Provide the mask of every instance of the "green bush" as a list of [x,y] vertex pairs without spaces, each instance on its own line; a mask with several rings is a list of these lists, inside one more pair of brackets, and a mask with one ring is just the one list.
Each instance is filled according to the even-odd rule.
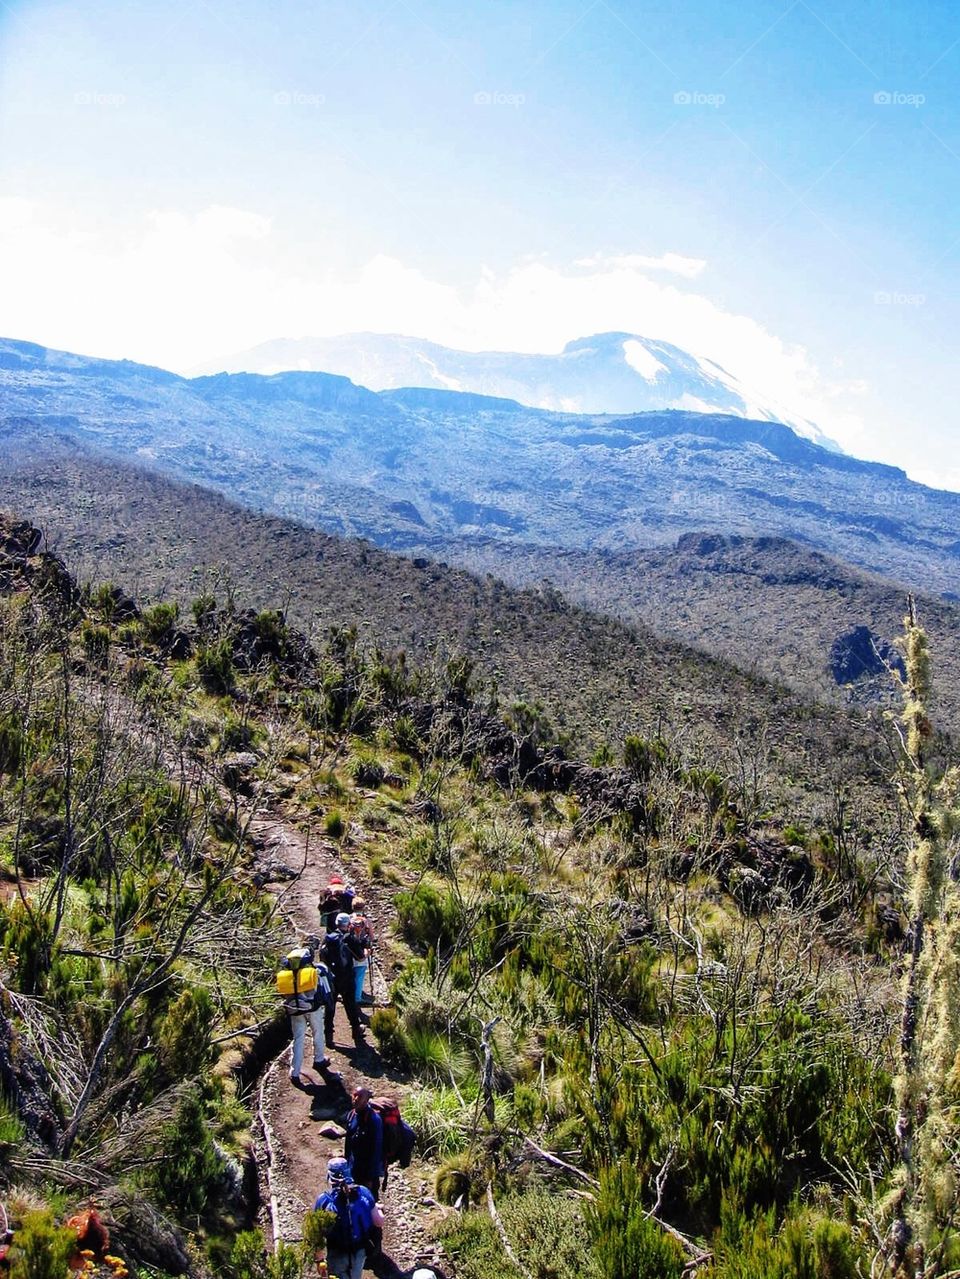
[[473,1166],[471,1156],[465,1152],[449,1156],[437,1170],[434,1180],[434,1188],[436,1197],[441,1204],[455,1205],[459,1200],[463,1206],[469,1204],[472,1191]]
[[16,773],[20,765],[24,746],[24,739],[21,725],[16,717],[12,715],[5,715],[0,720],[0,775]]
[[159,1025],[157,1036],[157,1053],[166,1070],[167,1076],[172,1079],[199,1076],[211,1065],[215,1055],[210,1041],[215,1012],[211,995],[202,987],[189,987],[171,1004]]
[[647,1216],[643,1208],[642,1184],[634,1166],[625,1158],[614,1167],[601,1172],[600,1187],[595,1200],[586,1206],[587,1224],[600,1274],[605,1279],[681,1279],[686,1261],[679,1243]]
[[463,1151],[468,1141],[475,1118],[476,1108],[448,1087],[437,1087],[411,1092],[404,1103],[404,1117],[417,1134],[417,1151],[419,1156],[426,1159],[446,1159]]
[[142,627],[145,638],[152,644],[158,647],[165,648],[172,642],[174,635],[179,614],[179,606],[174,603],[160,603],[145,610],[142,617]]
[[538,1187],[505,1199],[499,1208],[501,1219],[516,1254],[533,1279],[565,1279],[575,1275],[580,1279],[601,1279],[602,1272],[592,1254],[587,1226],[579,1203]]
[[207,692],[220,696],[229,693],[234,686],[235,669],[231,644],[226,640],[220,640],[197,648],[196,665],[200,680]]
[[374,1009],[370,1019],[370,1029],[377,1041],[380,1053],[385,1059],[404,1069],[408,1067],[405,1041],[400,1023],[397,1009],[392,1007]]
[[454,894],[448,890],[443,891],[424,880],[414,890],[397,893],[395,904],[399,927],[411,945],[420,947],[425,950],[432,948],[439,954],[450,947],[459,933],[462,922],[462,909]]
[[869,1259],[855,1241],[848,1226],[841,1222],[815,1216],[804,1209],[788,1217],[777,1232],[774,1210],[751,1217],[744,1214],[736,1196],[730,1196],[725,1200],[722,1226],[715,1245],[716,1273],[724,1279],[857,1279],[869,1270]]
[[524,1279],[521,1274],[504,1255],[502,1242],[493,1223],[485,1212],[474,1211],[454,1215],[441,1226],[440,1235],[445,1250],[454,1261],[458,1279]]
[[356,756],[351,762],[350,771],[354,781],[359,786],[377,789],[382,785],[386,774],[386,768],[375,756],[369,753],[363,753]]
[[199,1096],[194,1091],[182,1101],[173,1120],[163,1131],[158,1163],[146,1174],[162,1201],[182,1219],[202,1217],[214,1208],[222,1168],[209,1129],[204,1106]]
[[68,1272],[68,1262],[77,1250],[77,1234],[72,1228],[57,1226],[49,1209],[35,1209],[26,1213],[16,1227],[8,1258],[9,1279],[63,1279]]
[[85,621],[81,627],[81,640],[86,660],[91,666],[102,669],[106,667],[108,663],[111,638],[109,627]]
[[264,1238],[260,1230],[241,1231],[235,1236],[225,1268],[227,1279],[265,1279],[267,1256]]

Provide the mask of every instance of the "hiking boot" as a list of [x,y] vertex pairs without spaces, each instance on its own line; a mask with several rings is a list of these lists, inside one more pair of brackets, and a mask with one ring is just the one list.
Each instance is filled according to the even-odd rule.
[[315,1071],[322,1072],[326,1072],[331,1067],[332,1063],[329,1057],[326,1057],[322,1060],[314,1060],[312,1066]]
[[289,1079],[292,1084],[297,1087],[301,1086],[301,1078],[299,1073],[289,1072]]

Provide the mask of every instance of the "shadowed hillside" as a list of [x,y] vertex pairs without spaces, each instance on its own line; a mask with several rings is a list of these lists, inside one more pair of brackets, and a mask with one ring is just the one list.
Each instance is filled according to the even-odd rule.
[[[436,649],[469,651],[483,675],[497,681],[503,698],[542,706],[554,725],[573,734],[572,748],[582,755],[602,740],[620,741],[626,732],[668,733],[695,754],[705,744],[721,752],[735,771],[751,760],[792,779],[852,769],[861,772],[877,745],[871,729],[807,704],[797,694],[713,660],[690,647],[580,610],[553,590],[515,590],[490,577],[479,578],[444,565],[392,556],[362,541],[339,540],[279,518],[253,514],[210,492],[58,447],[28,465],[7,466],[0,482],[0,502],[43,526],[50,541],[82,579],[112,579],[144,601],[167,595],[186,605],[213,577],[226,572],[239,605],[283,605],[293,621],[322,630],[341,624],[354,625],[386,649],[406,649],[421,659]],[[836,744],[835,758],[824,764],[823,735]],[[812,805],[823,803],[811,776],[807,777]]]
[[[873,647],[888,644],[901,629],[907,590],[808,547],[782,538],[751,538],[713,534],[687,534],[675,546],[621,553],[504,546],[489,538],[449,548],[475,572],[492,572],[518,587],[547,580],[576,603],[627,622],[642,622],[660,633],[694,645],[735,664],[837,704],[895,704],[896,689]],[[960,604],[921,593],[919,609],[937,652],[938,720],[955,731],[960,727]],[[433,553],[446,553],[442,544]]]

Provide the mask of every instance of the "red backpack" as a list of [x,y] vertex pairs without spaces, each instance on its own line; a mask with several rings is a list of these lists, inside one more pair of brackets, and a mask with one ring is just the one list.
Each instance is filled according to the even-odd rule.
[[403,1119],[397,1102],[392,1098],[385,1096],[371,1098],[369,1105],[380,1115],[383,1125],[383,1156],[385,1168],[395,1161],[402,1168],[407,1168],[410,1164],[416,1140],[415,1132]]

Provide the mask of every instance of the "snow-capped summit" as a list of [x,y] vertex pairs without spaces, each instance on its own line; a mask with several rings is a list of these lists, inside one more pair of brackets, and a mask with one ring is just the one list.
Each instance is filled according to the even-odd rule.
[[528,405],[565,412],[622,414],[673,408],[781,422],[819,444],[835,448],[814,423],[787,414],[751,391],[717,363],[666,342],[624,332],[609,332],[570,341],[559,354],[457,351],[419,338],[388,334],[362,333],[325,338],[277,339],[198,369],[194,373],[243,372],[270,374],[293,370],[341,374],[374,391],[420,386],[510,398]]

